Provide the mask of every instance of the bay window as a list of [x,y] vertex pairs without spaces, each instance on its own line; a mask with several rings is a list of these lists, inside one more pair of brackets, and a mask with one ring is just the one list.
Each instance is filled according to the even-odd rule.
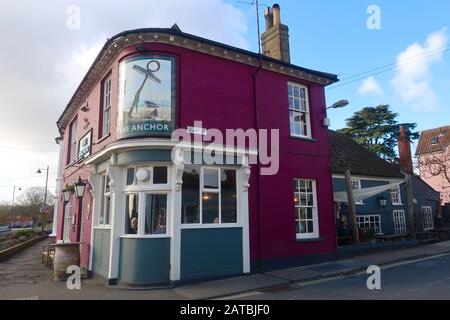
[[295,216],[297,239],[311,239],[319,237],[319,229],[318,218],[317,203],[316,184],[315,180],[298,179],[294,179],[294,194]]
[[307,138],[311,138],[310,107],[309,108],[308,87],[295,83],[289,82],[288,85],[288,98],[289,102],[290,124],[290,130],[291,136]]
[[207,225],[210,224],[232,224],[237,223],[237,204],[236,181],[236,171],[232,169],[212,168],[205,168],[193,166],[186,166],[183,175],[182,200],[182,224],[188,225],[197,224]]

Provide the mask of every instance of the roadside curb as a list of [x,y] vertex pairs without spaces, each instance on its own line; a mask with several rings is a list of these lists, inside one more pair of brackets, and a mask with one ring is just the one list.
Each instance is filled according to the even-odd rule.
[[42,235],[32,239],[26,241],[4,250],[0,251],[0,262],[6,259],[15,253],[20,251],[37,242],[46,238],[50,235],[46,234],[48,235]]
[[[349,276],[357,274],[366,271],[368,266],[366,267],[360,267],[349,270],[340,271],[333,273],[328,273],[325,275],[320,275],[307,278],[300,280],[292,280],[278,276],[270,275],[265,273],[261,273],[266,276],[286,281],[286,283],[266,286],[245,290],[229,294],[216,295],[205,298],[199,299],[197,300],[212,299],[218,299],[235,296],[255,291],[261,291],[279,289],[284,288],[291,285],[300,285],[315,281],[322,280],[332,279],[341,276]],[[448,255],[450,254],[450,250],[439,253],[431,254],[422,254],[414,256],[398,259],[393,260],[377,265],[380,267],[387,266],[393,264],[409,261],[424,259],[429,258],[431,259],[436,256]]]

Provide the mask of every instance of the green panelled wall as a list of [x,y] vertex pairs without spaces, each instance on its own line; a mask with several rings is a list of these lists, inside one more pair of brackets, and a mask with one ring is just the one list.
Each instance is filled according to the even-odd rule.
[[105,278],[108,278],[109,261],[110,245],[110,230],[106,229],[94,229],[93,242],[93,260],[92,262],[93,272]]
[[164,283],[169,282],[170,262],[170,238],[155,238],[151,239],[139,238],[121,238],[120,245],[119,281],[126,284],[139,285],[146,285]]
[[240,228],[232,228],[192,229],[183,229],[181,233],[181,280],[187,280],[218,277],[243,273],[242,229]]

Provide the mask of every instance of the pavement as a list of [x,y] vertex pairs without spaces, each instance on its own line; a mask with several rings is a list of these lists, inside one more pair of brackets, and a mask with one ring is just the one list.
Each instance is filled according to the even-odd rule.
[[40,257],[42,247],[47,240],[33,245],[5,261],[0,263],[0,299],[118,299],[183,300],[202,300],[206,299],[231,298],[250,292],[265,290],[282,290],[287,287],[313,281],[319,281],[341,276],[350,276],[365,270],[368,266],[373,265],[383,266],[395,263],[450,254],[450,241],[421,246],[405,249],[384,251],[360,256],[348,259],[308,266],[285,269],[258,274],[248,275],[170,288],[151,290],[133,290],[116,287],[107,287],[96,279],[83,280],[81,290],[68,290],[65,282],[51,282],[51,271],[41,264]]

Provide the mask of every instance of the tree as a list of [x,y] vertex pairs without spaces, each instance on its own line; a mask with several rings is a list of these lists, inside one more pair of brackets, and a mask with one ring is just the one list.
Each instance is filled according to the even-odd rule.
[[375,153],[380,157],[388,161],[396,163],[398,160],[395,147],[397,146],[397,139],[400,130],[400,126],[404,126],[406,129],[411,142],[419,138],[419,133],[412,131],[417,127],[417,123],[407,123],[399,124],[397,120],[398,114],[391,111],[389,105],[380,105],[375,107],[367,107],[357,112],[350,118],[346,120],[347,127],[338,131],[347,135],[357,142]]
[[[45,219],[45,212],[41,212],[40,208],[41,209],[44,203],[45,192],[45,188],[41,187],[32,187],[27,189],[22,193],[17,202],[20,206],[24,207],[23,210],[31,215],[33,223],[33,228],[35,227],[40,217],[43,223]],[[54,198],[52,193],[48,189],[47,194],[47,204],[49,207],[53,204]]]

